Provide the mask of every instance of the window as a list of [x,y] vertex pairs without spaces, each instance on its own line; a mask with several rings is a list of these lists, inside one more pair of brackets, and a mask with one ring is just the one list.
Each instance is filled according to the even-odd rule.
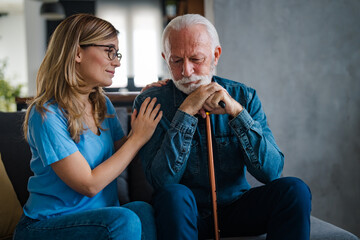
[[155,0],[133,1],[129,0],[125,1],[104,1],[97,1],[96,15],[101,18],[105,19],[112,23],[120,32],[119,39],[119,50],[122,54],[121,67],[117,69],[113,81],[112,87],[119,88],[127,88],[130,90],[137,90],[147,84],[158,80],[163,75],[162,70],[161,45],[162,21],[162,16],[160,2]]

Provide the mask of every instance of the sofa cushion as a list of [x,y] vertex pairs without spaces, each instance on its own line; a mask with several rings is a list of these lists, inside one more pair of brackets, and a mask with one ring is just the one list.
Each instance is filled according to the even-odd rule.
[[[323,221],[315,217],[311,216],[310,220],[311,224],[311,227],[310,240],[359,240],[356,236],[351,233],[333,225],[329,223]],[[233,240],[265,240],[266,238],[266,234],[265,234],[257,236],[241,237],[222,238],[220,239]]]
[[5,168],[13,186],[21,205],[24,205],[28,198],[29,194],[27,190],[27,186],[28,178],[33,175],[30,169],[30,165],[31,153],[30,148],[28,144],[25,140],[23,136],[22,126],[24,120],[25,112],[0,112],[0,151]]
[[311,216],[310,221],[311,219],[311,231],[310,240],[359,240],[356,236],[349,232],[336,226],[319,219],[315,217]]
[[22,214],[22,208],[11,183],[9,179],[0,156],[0,213],[0,239],[5,239],[11,236]]
[[122,205],[130,202],[129,192],[128,179],[128,171],[126,168],[117,179],[117,191],[120,204]]
[[[133,201],[144,201],[150,203],[152,198],[153,189],[146,179],[142,166],[141,161],[137,155],[132,161],[128,167],[117,179],[118,193],[120,204],[124,204]],[[124,132],[126,134],[130,131],[131,127],[131,115],[125,107],[116,107],[117,117],[118,117]]]
[[[126,168],[117,179],[117,188],[119,201],[121,205],[125,204],[130,202],[128,181],[128,171]],[[127,135],[129,130],[129,116],[127,110],[127,108],[123,107],[116,107],[115,109],[123,131],[125,135]]]
[[152,186],[150,185],[145,176],[145,175],[141,161],[138,155],[132,160],[128,168],[129,177],[129,190],[130,200],[133,201],[144,201],[150,203],[151,203],[152,197],[154,191]]

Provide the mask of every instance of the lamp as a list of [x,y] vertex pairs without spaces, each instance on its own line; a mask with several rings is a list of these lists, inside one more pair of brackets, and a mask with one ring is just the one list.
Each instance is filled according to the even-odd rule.
[[45,2],[41,4],[40,14],[41,16],[48,20],[61,20],[65,18],[65,13],[64,8],[60,2]]

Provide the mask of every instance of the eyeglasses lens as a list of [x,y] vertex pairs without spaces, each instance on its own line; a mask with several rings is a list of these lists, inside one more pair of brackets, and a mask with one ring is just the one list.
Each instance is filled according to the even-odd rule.
[[112,60],[113,60],[117,57],[119,61],[121,60],[122,56],[119,52],[114,49],[116,48],[110,48],[108,54],[109,59]]

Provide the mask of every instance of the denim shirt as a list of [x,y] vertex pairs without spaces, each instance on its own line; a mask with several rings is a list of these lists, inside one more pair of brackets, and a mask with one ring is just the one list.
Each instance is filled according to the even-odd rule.
[[[245,175],[246,170],[262,183],[266,183],[279,177],[282,171],[284,162],[284,156],[276,144],[271,131],[268,126],[265,114],[255,90],[240,83],[214,76],[213,80],[226,89],[231,96],[243,106],[244,110],[237,116],[233,118],[227,114],[221,115],[210,115],[212,134],[217,196],[218,205],[229,204],[238,198],[251,187],[246,180]],[[139,110],[142,102],[148,97],[157,97],[157,103],[160,103],[163,116],[150,140],[140,151],[140,155],[147,179],[155,189],[167,184],[178,183],[183,184],[190,188],[194,194],[198,205],[206,207],[211,206],[211,191],[208,166],[208,155],[205,119],[198,115],[192,116],[178,109],[187,96],[176,88],[171,80],[167,85],[160,87],[152,87],[141,94],[135,99],[134,108]]]

